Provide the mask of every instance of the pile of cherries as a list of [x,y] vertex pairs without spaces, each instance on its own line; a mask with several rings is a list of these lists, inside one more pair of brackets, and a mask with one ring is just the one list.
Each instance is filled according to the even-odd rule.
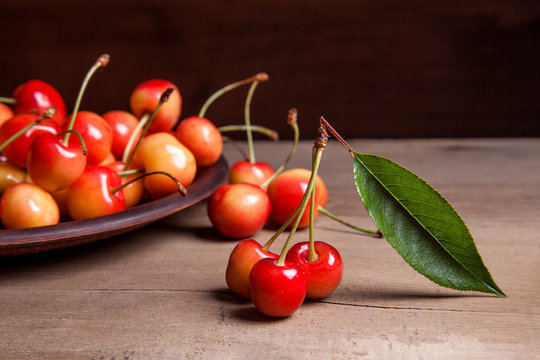
[[[102,55],[94,64],[85,77],[71,114],[67,114],[64,99],[54,87],[40,80],[30,80],[17,87],[10,98],[0,98],[0,223],[8,229],[53,225],[64,219],[86,219],[121,211],[145,201],[165,196],[178,191],[186,195],[189,187],[196,177],[197,169],[215,164],[222,154],[223,144],[222,132],[239,129],[246,132],[250,155],[231,166],[228,183],[219,187],[211,196],[207,204],[208,216],[216,230],[227,238],[241,239],[230,255],[226,273],[226,281],[231,290],[245,298],[251,298],[257,309],[268,316],[288,316],[298,309],[306,298],[319,299],[329,295],[338,285],[342,278],[343,266],[339,252],[327,243],[313,240],[313,223],[319,211],[323,212],[328,196],[326,186],[317,173],[320,156],[326,145],[326,133],[322,124],[313,150],[312,169],[283,170],[295,151],[298,140],[297,112],[294,108],[289,111],[287,119],[295,134],[292,149],[282,165],[275,172],[268,164],[255,161],[251,131],[259,131],[274,137],[272,130],[250,124],[250,105],[256,85],[268,79],[268,74],[262,73],[226,86],[209,97],[198,115],[180,120],[182,99],[178,88],[169,81],[161,79],[147,80],[136,86],[129,97],[130,111],[113,110],[101,115],[90,111],[79,111],[82,95],[92,75],[109,61],[108,55]],[[218,128],[204,116],[210,104],[226,92],[245,84],[251,84],[245,104],[245,125],[233,128]],[[270,219],[281,227],[263,247],[252,238]],[[289,236],[279,256],[268,249],[285,229],[289,229]],[[295,230],[310,226],[310,241],[290,245]]]
[[101,115],[90,111],[78,111],[82,94],[92,74],[109,61],[108,55],[102,55],[94,64],[85,78],[72,113],[67,115],[64,99],[55,88],[42,80],[30,80],[17,87],[10,98],[1,98],[0,111],[0,218],[2,226],[8,229],[53,225],[64,219],[80,220],[117,212],[136,205],[142,201],[154,199],[179,191],[186,195],[186,189],[195,179],[198,168],[212,165],[220,158],[222,150],[222,137],[216,127],[206,118],[194,116],[180,121],[182,99],[177,87],[168,80],[156,79],[144,81],[134,88],[129,98],[131,111],[113,110]]

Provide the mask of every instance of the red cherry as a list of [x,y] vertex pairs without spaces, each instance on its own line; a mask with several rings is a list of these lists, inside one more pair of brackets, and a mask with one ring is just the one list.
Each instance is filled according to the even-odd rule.
[[241,182],[248,183],[260,186],[264,184],[274,173],[272,167],[266,163],[260,162],[252,163],[248,161],[237,161],[231,168],[229,174],[229,183],[239,183]]
[[[138,204],[141,200],[144,194],[144,181],[135,181],[130,184],[126,186],[122,189],[124,196],[126,209],[134,206]],[[121,161],[115,161],[104,166],[109,168],[118,173],[125,170],[125,163]],[[141,175],[137,173],[126,175],[121,176],[122,182],[124,184],[137,177]]]
[[[284,224],[297,208],[308,186],[311,171],[306,169],[291,169],[279,174],[269,185],[267,190],[271,203],[271,217],[276,223],[280,225]],[[316,204],[322,207],[326,205],[328,195],[326,186],[318,175],[315,181],[315,194]],[[298,228],[306,227],[309,223],[309,202],[301,218]],[[317,206],[315,206],[315,218],[318,214]]]
[[71,218],[75,220],[86,219],[121,211],[125,209],[125,202],[122,190],[112,193],[113,189],[121,185],[122,182],[120,177],[116,172],[106,167],[97,165],[87,167],[83,173],[68,189],[67,194],[67,207]]
[[283,266],[276,265],[276,259],[270,258],[265,258],[255,263],[250,274],[249,281],[249,286],[252,300],[256,308],[262,313],[268,316],[279,317],[283,317],[288,316],[295,312],[302,304],[306,296],[307,282],[305,274],[294,264],[286,262]]
[[[111,150],[116,160],[121,160],[123,157],[124,150],[139,121],[135,116],[128,112],[120,110],[113,110],[102,115],[103,118],[111,127],[113,135],[113,140]],[[138,141],[136,137],[135,142]]]
[[297,243],[290,248],[286,256],[286,260],[297,265],[306,274],[307,282],[307,297],[313,299],[318,299],[326,297],[335,290],[341,281],[343,273],[343,265],[341,257],[338,251],[332,246],[324,242],[314,241],[314,248],[318,258],[312,262],[308,261],[309,246],[309,242],[303,242]]
[[71,142],[65,147],[62,143],[62,139],[55,135],[49,133],[45,133],[37,137],[31,145],[28,157],[28,171],[34,183],[48,191],[56,191],[70,186],[83,172],[87,163],[87,159],[80,144],[76,144]]
[[2,103],[0,103],[0,128],[4,122],[8,120],[12,117],[14,116],[14,114],[10,107]]
[[231,238],[245,238],[254,234],[262,228],[267,222],[270,212],[270,201],[266,192],[259,187],[251,184],[240,183],[236,184],[225,184],[218,188],[211,196],[207,206],[208,215],[213,225],[221,234]]
[[[105,159],[111,151],[113,139],[113,132],[111,127],[102,117],[95,113],[88,111],[81,111],[76,114],[75,122],[72,129],[78,131],[84,139],[87,149],[87,163],[90,165],[98,165]],[[70,136],[69,142],[77,144],[80,146],[80,139],[76,136]],[[64,130],[66,130],[71,120],[71,115],[68,115],[64,124]]]
[[232,251],[230,255],[226,271],[226,282],[230,290],[245,298],[250,298],[249,283],[249,276],[253,266],[255,263],[264,258],[272,258],[277,259],[278,255],[268,251],[265,251],[260,244],[253,239],[246,239],[239,242]]
[[182,99],[180,93],[175,85],[168,81],[160,79],[151,79],[143,82],[137,85],[130,96],[130,104],[131,110],[136,117],[140,118],[146,114],[152,113],[160,101],[161,95],[169,88],[175,89],[170,95],[168,101],[162,105],[152,122],[148,130],[150,132],[171,131],[176,124],[180,117],[182,105]]
[[8,188],[2,195],[0,202],[0,218],[4,226],[9,229],[33,227],[58,224],[59,220],[59,209],[53,197],[47,192],[34,184],[22,182]]
[[17,114],[29,113],[36,110],[39,114],[41,114],[50,107],[56,107],[56,114],[51,118],[57,125],[62,126],[66,113],[66,108],[64,100],[58,91],[49,84],[43,81],[34,79],[35,80],[30,80],[18,86],[13,93],[12,97],[17,100],[14,111]]
[[[27,165],[27,158],[30,147],[35,138],[42,134],[47,133],[55,135],[60,132],[59,126],[51,120],[47,119],[32,127],[4,148],[2,152],[12,164],[25,169]],[[36,121],[40,116],[33,114],[21,114],[13,117],[4,123],[0,129],[0,145],[22,129]]]
[[206,118],[197,116],[192,116],[181,121],[178,126],[175,133],[178,140],[190,150],[194,154],[198,167],[204,167],[212,165],[218,161],[222,153],[223,144],[221,134],[215,125]]

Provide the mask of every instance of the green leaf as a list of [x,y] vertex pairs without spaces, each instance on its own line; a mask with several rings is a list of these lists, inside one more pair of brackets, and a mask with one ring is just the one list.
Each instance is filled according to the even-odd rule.
[[409,170],[388,159],[374,155],[354,153],[354,182],[368,212],[387,240],[411,267],[439,285],[459,290],[468,290],[492,293],[501,296],[506,296],[495,283],[480,256],[470,233],[463,220],[444,197],[425,181]]

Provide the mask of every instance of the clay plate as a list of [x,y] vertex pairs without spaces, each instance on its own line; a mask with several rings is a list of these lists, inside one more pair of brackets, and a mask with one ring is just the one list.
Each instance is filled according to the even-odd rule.
[[69,247],[92,242],[128,232],[170,215],[195,204],[210,196],[215,189],[225,182],[228,172],[228,164],[222,156],[217,163],[210,167],[200,169],[195,180],[188,188],[188,195],[184,197],[178,193],[172,194],[163,198],[141,204],[133,208],[116,213],[85,220],[63,222],[56,225],[22,229],[0,229],[0,256],[7,256],[34,253]]

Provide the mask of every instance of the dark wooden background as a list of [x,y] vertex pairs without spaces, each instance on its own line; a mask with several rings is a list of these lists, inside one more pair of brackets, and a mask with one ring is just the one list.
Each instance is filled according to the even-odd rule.
[[[253,102],[252,121],[278,129],[284,139],[291,136],[285,121],[289,107],[298,107],[302,138],[313,138],[319,115],[324,115],[346,137],[455,137],[540,136],[540,0],[419,1],[340,1],[306,0],[264,2],[241,0],[176,1],[172,0],[91,1],[87,0],[71,1],[3,0],[0,6],[0,95],[9,95],[18,84],[32,78],[47,80],[62,92],[70,110],[85,72],[101,53],[110,53],[110,65],[96,74],[83,101],[82,108],[100,113],[113,109],[127,109],[129,93],[141,81],[159,76],[178,84],[184,100],[183,116],[196,114],[206,97],[223,85],[261,71],[269,72],[270,81],[259,86]],[[218,125],[242,122],[246,87],[223,98],[212,107],[208,115]]]

